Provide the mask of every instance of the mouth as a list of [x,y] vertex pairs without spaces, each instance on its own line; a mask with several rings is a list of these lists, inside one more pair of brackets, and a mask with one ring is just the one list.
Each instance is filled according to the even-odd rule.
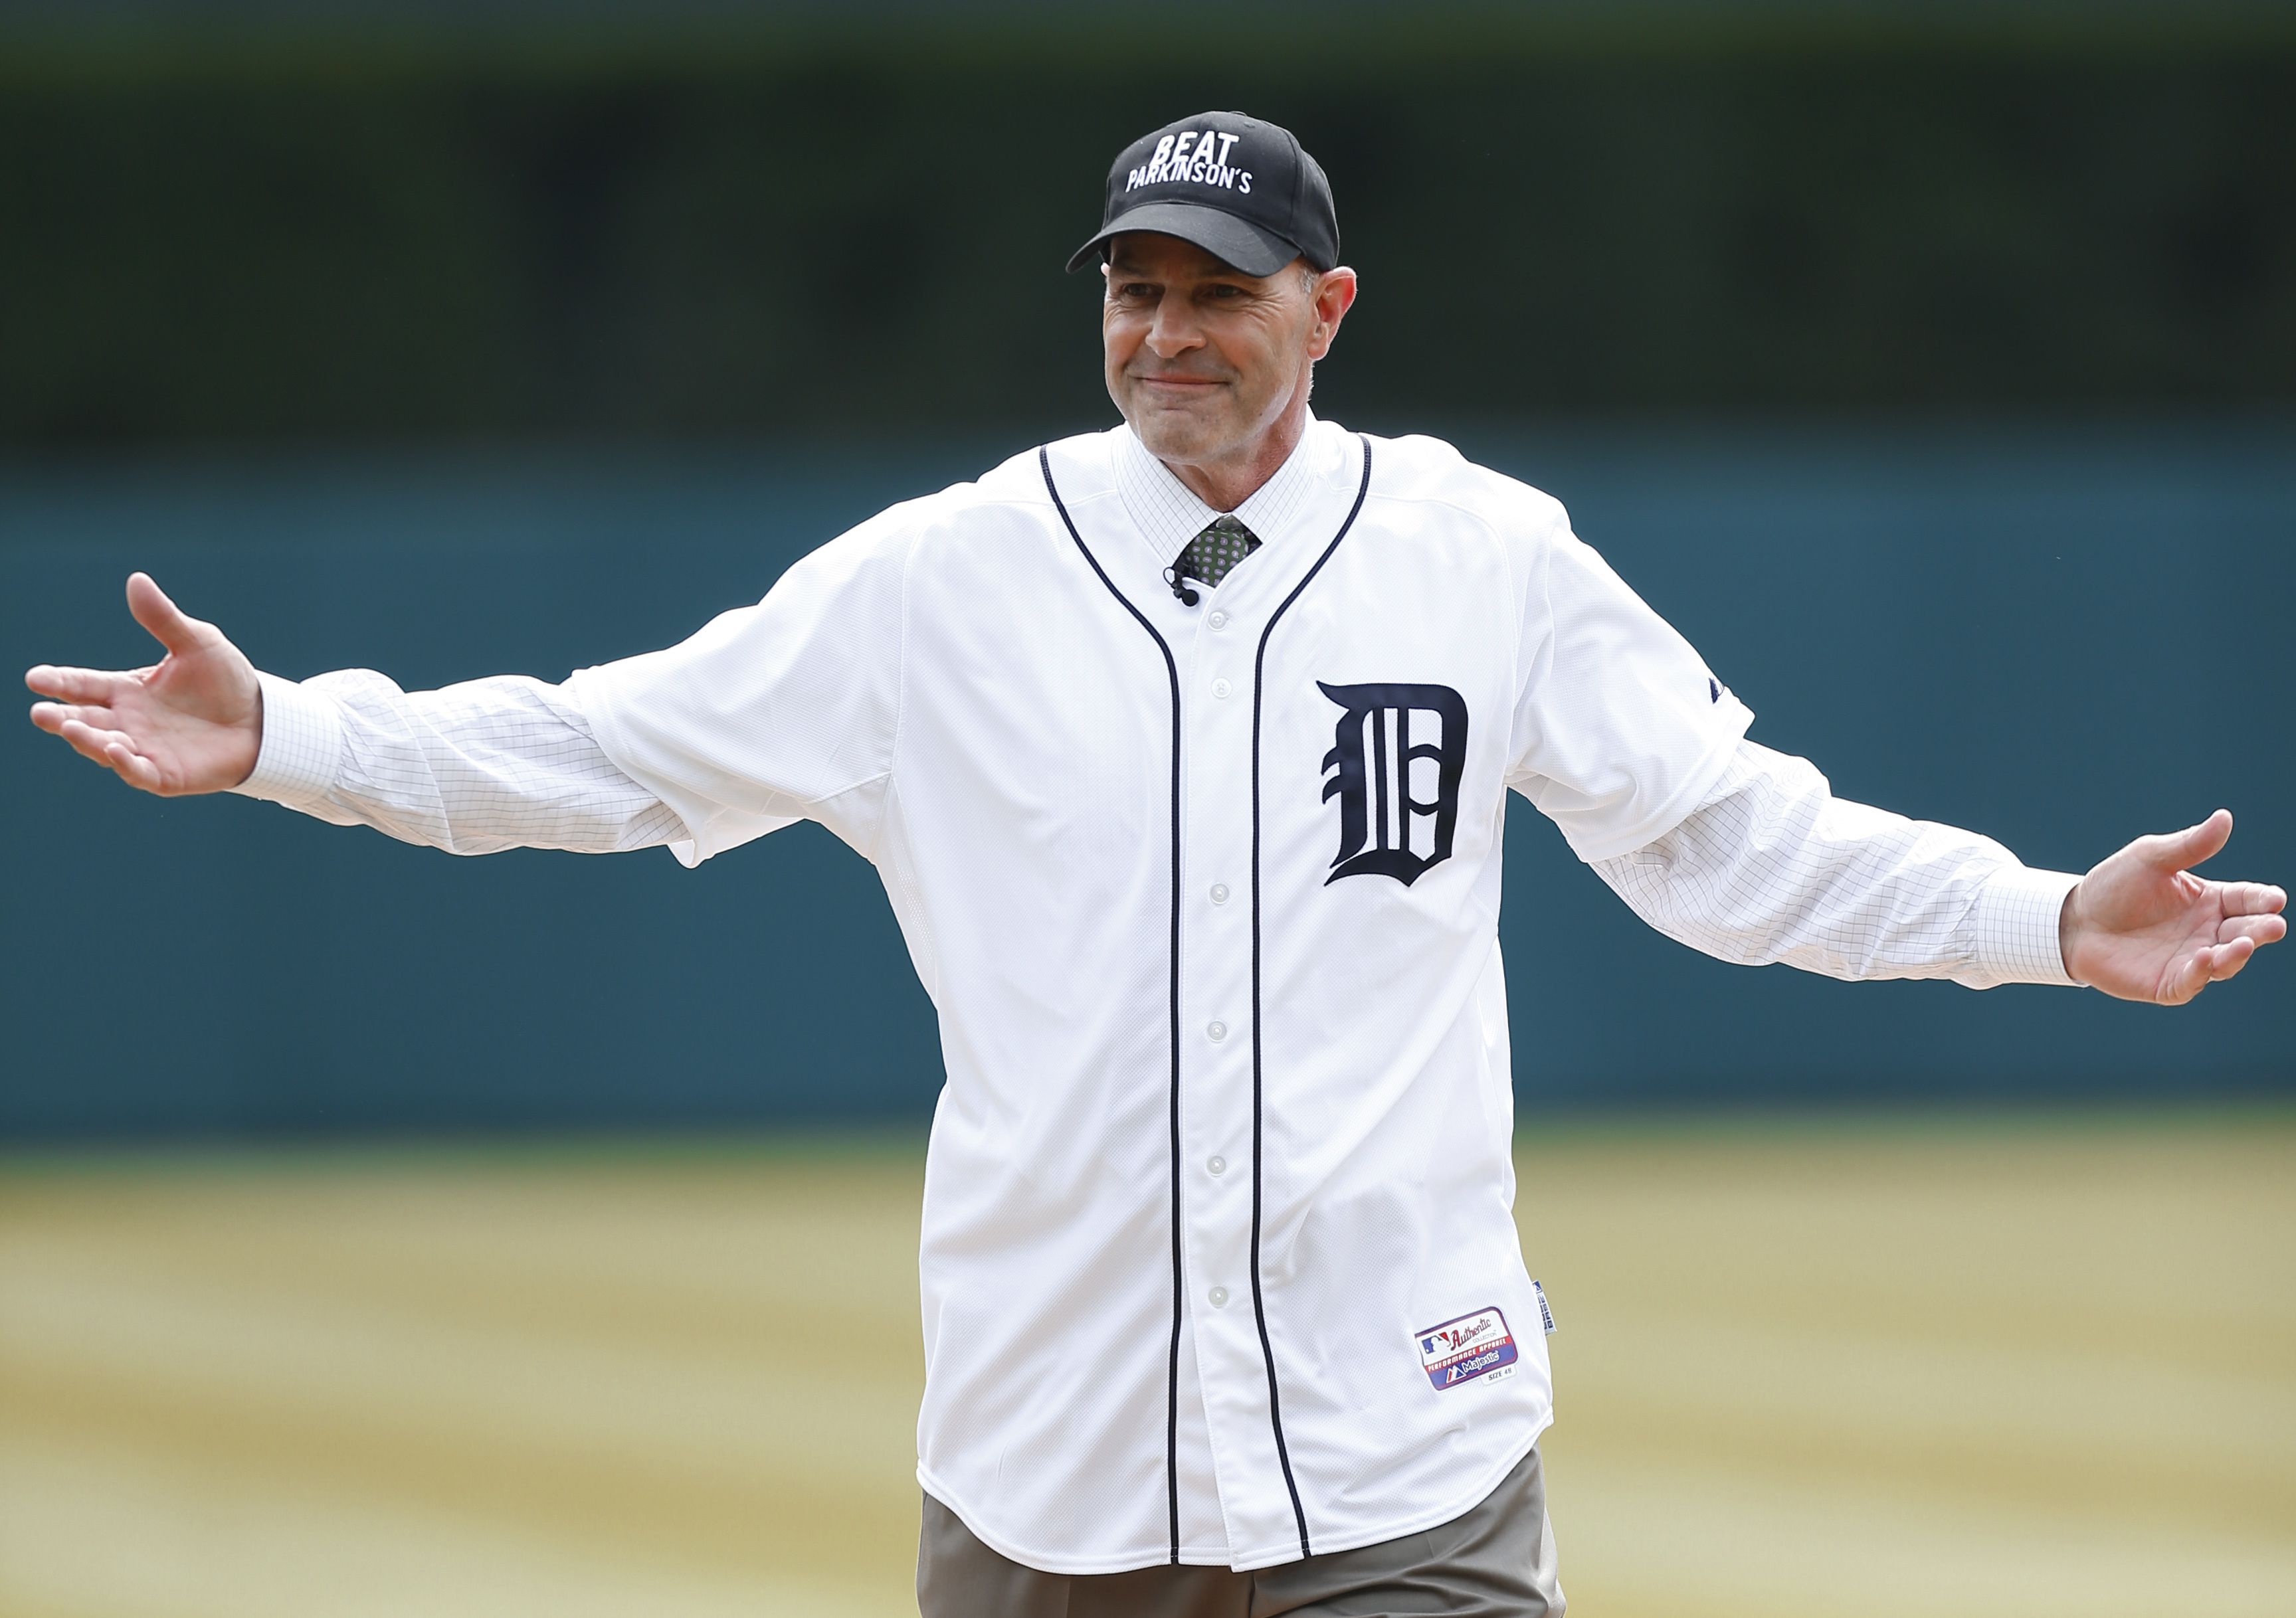
[[1160,391],[1175,399],[1199,396],[1225,385],[1223,380],[1177,374],[1140,374],[1132,378],[1136,385],[1154,391]]

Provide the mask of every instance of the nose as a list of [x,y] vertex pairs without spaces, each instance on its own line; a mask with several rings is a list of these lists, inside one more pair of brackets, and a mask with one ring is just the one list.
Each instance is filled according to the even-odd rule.
[[1193,317],[1188,298],[1168,291],[1160,298],[1146,339],[1149,348],[1160,358],[1169,359],[1202,344],[1201,333]]

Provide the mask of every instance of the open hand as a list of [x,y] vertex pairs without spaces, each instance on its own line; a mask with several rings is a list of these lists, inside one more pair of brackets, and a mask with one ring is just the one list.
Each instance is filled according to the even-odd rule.
[[2075,978],[2120,998],[2175,1005],[2189,1001],[2210,983],[2238,974],[2258,949],[2285,936],[2285,891],[2265,884],[2214,882],[2196,877],[2187,869],[2216,855],[2227,843],[2234,824],[2229,812],[2219,809],[2202,823],[2181,832],[2140,838],[2094,868],[2068,896],[2060,919],[2060,940],[2066,968]]
[[215,625],[185,617],[147,574],[138,571],[127,580],[127,599],[132,617],[163,645],[168,654],[157,666],[118,673],[39,665],[27,672],[29,689],[53,700],[37,703],[30,710],[31,722],[141,789],[167,796],[214,792],[237,786],[253,772],[261,747],[260,687],[250,662]]

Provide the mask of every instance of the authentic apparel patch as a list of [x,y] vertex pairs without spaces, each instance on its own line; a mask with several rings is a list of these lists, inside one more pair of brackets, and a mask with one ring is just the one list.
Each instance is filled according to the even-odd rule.
[[1520,1354],[1500,1310],[1493,1306],[1415,1333],[1423,1368],[1436,1391],[1443,1391],[1513,1365]]

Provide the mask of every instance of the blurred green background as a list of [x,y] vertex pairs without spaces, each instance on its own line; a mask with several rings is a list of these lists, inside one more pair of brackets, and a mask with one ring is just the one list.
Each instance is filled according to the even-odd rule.
[[0,433],[20,445],[435,440],[993,429],[1015,438],[1104,418],[1092,329],[1093,280],[1052,274],[1092,228],[1106,161],[1140,131],[1200,107],[1242,105],[1294,127],[1337,180],[1344,246],[1367,290],[1321,393],[1339,419],[1382,431],[1472,415],[1597,419],[1624,414],[2287,407],[2296,361],[2296,18],[2286,6],[1917,3],[1076,7],[1004,4],[718,6],[108,5],[98,1],[19,29],[0,60],[0,273],[12,312]]
[[[1019,4],[0,0],[0,652],[29,662],[142,660],[118,581],[143,565],[283,674],[367,664],[417,685],[510,668],[547,675],[676,639],[853,520],[1055,434],[1104,427],[1090,278],[1061,276],[1112,151],[1145,127],[1212,105],[1287,122],[1328,167],[1365,293],[1316,396],[1350,427],[1437,433],[1542,486],[1757,708],[1756,740],[1815,758],[1845,794],[1994,832],[2033,862],[2079,870],[2130,835],[2233,805],[2238,874],[2296,873],[2296,682],[2276,643],[2296,589],[2296,6],[1947,0],[1103,8]],[[138,798],[20,725],[0,745],[0,1611],[40,1618],[283,1614],[897,1613],[909,1605],[920,1128],[940,1078],[931,1017],[867,868],[808,827],[683,874],[665,857],[447,859],[250,803]],[[1594,1614],[2296,1613],[2296,1079],[2281,960],[2174,1016],[2046,990],[1841,985],[1706,962],[1646,932],[1518,805],[1503,920],[1516,1033],[1524,1249],[1559,1310],[1553,1504],[1573,1608]]]

